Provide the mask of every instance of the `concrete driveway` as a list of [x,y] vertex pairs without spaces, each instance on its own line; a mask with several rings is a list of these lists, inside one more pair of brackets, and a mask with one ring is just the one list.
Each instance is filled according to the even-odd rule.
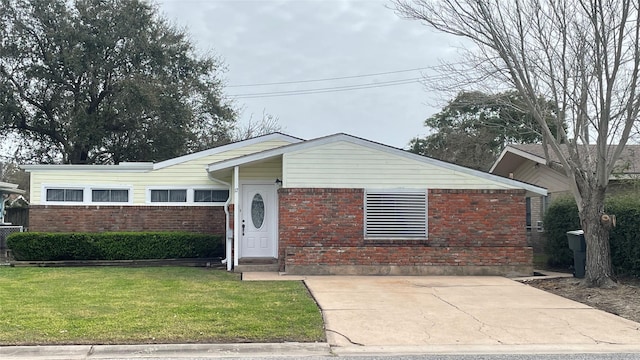
[[459,351],[490,352],[500,348],[507,352],[520,351],[571,352],[617,351],[640,352],[640,324],[540,290],[506,278],[498,277],[469,277],[333,276],[307,276],[302,278],[321,307],[325,321],[328,342],[339,350],[351,352],[379,350],[383,352],[393,351],[404,352],[412,348],[418,352]]

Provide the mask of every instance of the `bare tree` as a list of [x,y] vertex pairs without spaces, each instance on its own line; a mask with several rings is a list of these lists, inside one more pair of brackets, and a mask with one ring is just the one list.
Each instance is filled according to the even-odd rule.
[[282,131],[282,127],[279,123],[279,118],[273,115],[269,114],[264,110],[263,111],[261,120],[253,120],[253,113],[249,119],[248,123],[245,125],[238,125],[233,132],[233,141],[238,141],[272,133]]
[[[516,88],[525,100],[525,105],[541,127],[549,165],[554,166],[549,157],[553,154],[559,159],[559,168],[569,177],[571,190],[578,205],[580,219],[587,243],[587,260],[585,284],[589,286],[615,286],[615,279],[612,268],[609,243],[610,219],[604,212],[605,193],[616,162],[628,140],[639,113],[640,103],[638,93],[640,62],[640,21],[638,0],[603,1],[599,0],[508,0],[394,0],[395,11],[401,16],[421,21],[434,29],[470,40],[474,46],[467,47],[467,72],[452,71],[454,81],[464,80],[464,84],[479,83]],[[553,133],[546,122],[545,112],[535,100],[541,96],[552,100],[556,109],[556,122],[566,122],[568,130],[558,125],[559,133]]]

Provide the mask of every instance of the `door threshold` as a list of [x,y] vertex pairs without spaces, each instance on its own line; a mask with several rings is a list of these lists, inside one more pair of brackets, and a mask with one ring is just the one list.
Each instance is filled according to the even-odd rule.
[[240,258],[237,262],[241,265],[264,265],[275,264],[279,263],[277,258],[267,257],[251,257],[249,258]]

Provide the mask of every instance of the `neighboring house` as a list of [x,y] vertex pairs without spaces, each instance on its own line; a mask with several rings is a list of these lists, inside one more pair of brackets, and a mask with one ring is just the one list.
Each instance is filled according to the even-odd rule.
[[14,196],[21,196],[26,192],[24,190],[18,189],[18,184],[14,184],[5,182],[0,182],[0,225],[12,225],[5,222],[5,216],[6,212],[5,209],[8,203],[14,199]]
[[5,201],[5,214],[4,221],[12,225],[19,226],[23,226],[23,229],[28,229],[28,222],[29,202],[23,195],[19,194],[10,194]]
[[227,268],[237,267],[257,259],[272,259],[282,272],[304,274],[529,274],[532,270],[532,249],[527,245],[524,222],[526,197],[547,195],[543,188],[425,157],[353,136],[338,134],[306,141],[276,133],[234,143],[157,163],[122,163],[118,165],[24,165],[31,174],[30,227],[32,231],[78,231],[183,230],[227,235]]
[[6,239],[9,234],[23,231],[23,226],[16,226],[10,222],[6,216],[6,205],[16,196],[21,196],[26,193],[24,190],[18,189],[18,184],[4,182],[0,182],[0,261],[5,261],[10,256],[6,244]]
[[[503,151],[490,170],[490,173],[536,185],[547,189],[548,194],[544,196],[535,195],[526,197],[526,226],[528,239],[536,252],[542,252],[544,239],[542,235],[544,229],[543,220],[545,212],[551,202],[561,196],[571,196],[568,176],[561,170],[557,170],[547,165],[543,144],[523,144],[519,145],[508,145]],[[610,180],[609,192],[635,191],[636,181],[640,172],[640,145],[627,145],[617,165],[617,169]],[[551,161],[559,165],[559,161],[551,149],[549,149]]]
[[28,200],[21,194],[10,194],[5,201],[5,207],[6,209],[13,208],[28,208],[29,204]]

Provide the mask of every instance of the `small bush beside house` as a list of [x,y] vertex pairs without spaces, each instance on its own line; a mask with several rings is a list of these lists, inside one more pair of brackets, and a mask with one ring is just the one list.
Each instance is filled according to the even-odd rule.
[[636,197],[623,196],[612,198],[606,205],[606,213],[616,215],[617,226],[611,230],[611,243],[612,261],[615,269],[618,274],[640,276],[640,198]]
[[[640,231],[640,198],[627,196],[612,197],[607,200],[605,207],[607,213],[616,216],[617,226],[611,230],[610,239],[612,261],[616,274],[623,275],[640,276]],[[549,256],[549,266],[567,267],[573,265],[573,255],[568,246],[566,231],[581,229],[576,203],[573,199],[566,197],[553,202],[545,215],[545,229],[547,240],[546,252]]]
[[573,254],[569,247],[566,232],[580,229],[581,227],[578,215],[578,210],[574,199],[567,196],[555,200],[549,207],[546,212],[544,217],[545,233],[546,237],[545,252],[549,256],[548,265],[560,268],[567,268],[573,264]]
[[199,258],[222,257],[224,252],[223,240],[220,236],[177,232],[116,232],[94,233],[48,233],[27,232],[12,234],[7,240],[8,246],[11,250],[16,260],[23,261],[95,260],[130,260],[184,258]]

